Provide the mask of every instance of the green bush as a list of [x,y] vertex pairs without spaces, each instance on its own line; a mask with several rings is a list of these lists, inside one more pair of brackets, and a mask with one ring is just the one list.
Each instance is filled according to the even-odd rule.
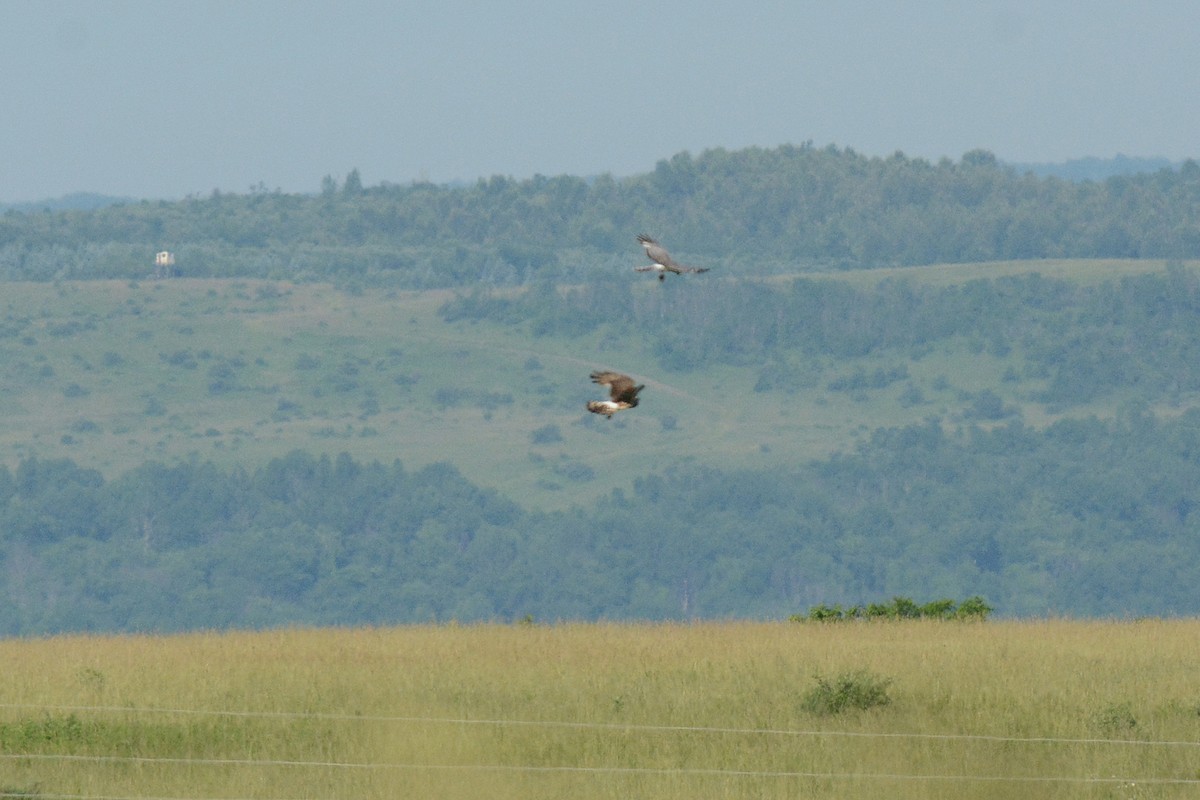
[[829,606],[823,603],[810,608],[806,618],[799,615],[793,615],[790,619],[793,621],[802,621],[805,619],[819,622],[838,621],[844,618],[845,613],[843,609],[840,605]]
[[945,598],[918,605],[910,598],[897,596],[889,603],[873,603],[865,606],[859,605],[846,609],[839,605],[820,604],[809,609],[807,615],[794,614],[788,619],[795,621],[835,622],[864,619],[932,619],[955,620],[984,620],[994,610],[979,596],[973,596],[956,605],[953,600]]
[[1106,706],[1095,715],[1094,724],[1105,733],[1111,735],[1118,735],[1135,729],[1138,723],[1131,706],[1128,702]]
[[847,710],[863,710],[888,705],[891,701],[887,691],[892,679],[880,677],[866,670],[858,670],[843,673],[832,679],[819,675],[815,676],[816,685],[804,695],[800,706],[804,711],[823,716],[837,714]]
[[954,612],[955,618],[959,619],[982,620],[987,618],[994,609],[984,601],[982,597],[975,595],[963,601]]
[[47,714],[44,718],[0,723],[0,750],[28,750],[47,745],[76,744],[89,740],[92,729],[73,714],[65,716],[53,716]]

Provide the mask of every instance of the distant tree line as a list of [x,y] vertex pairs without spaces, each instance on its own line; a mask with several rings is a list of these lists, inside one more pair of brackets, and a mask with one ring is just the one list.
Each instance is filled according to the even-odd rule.
[[214,194],[175,202],[131,202],[97,209],[0,213],[0,280],[148,277],[154,252],[167,248],[177,253],[180,274],[331,281],[413,288],[522,285],[539,281],[581,283],[628,271],[641,258],[631,237],[643,230],[660,235],[678,255],[738,276],[795,270],[1058,257],[1200,258],[1200,166],[1189,160],[1177,169],[1080,182],[1021,174],[981,149],[935,163],[897,153],[887,158],[867,157],[850,149],[807,145],[707,151],[695,156],[684,152],[659,162],[652,172],[626,178],[558,176],[518,180],[496,176],[463,186],[423,184],[364,186],[355,170],[341,184],[328,177],[319,195],[286,194],[257,187],[246,194]]
[[1040,431],[1014,421],[994,427],[949,428],[940,418],[905,428],[879,430],[855,451],[785,470],[678,469],[637,479],[631,492],[617,492],[587,508],[537,514],[469,483],[452,466],[417,469],[294,453],[253,471],[193,461],[171,466],[151,462],[110,481],[69,461],[28,459],[0,476],[0,635],[28,635],[68,631],[152,631],[293,624],[378,624],[440,620],[785,618],[808,606],[851,607],[881,596],[972,597],[1001,614],[1160,615],[1200,613],[1200,545],[1196,488],[1200,483],[1200,410],[1163,418],[1129,407],[1114,420],[1062,420]]

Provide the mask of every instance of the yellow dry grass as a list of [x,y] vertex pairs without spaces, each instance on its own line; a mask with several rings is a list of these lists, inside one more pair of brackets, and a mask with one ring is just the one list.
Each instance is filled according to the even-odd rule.
[[[0,790],[52,796],[214,798],[628,798],[1002,798],[1195,797],[1200,788],[1200,621],[1130,622],[867,623],[859,624],[766,623],[491,625],[109,637],[68,637],[0,642]],[[889,705],[825,716],[807,712],[802,703],[815,678],[862,670],[889,681]]]

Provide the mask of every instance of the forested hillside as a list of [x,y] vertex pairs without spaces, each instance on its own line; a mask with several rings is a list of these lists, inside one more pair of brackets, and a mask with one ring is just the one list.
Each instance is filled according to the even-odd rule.
[[495,493],[474,488],[447,464],[417,470],[295,453],[254,470],[216,468],[210,464],[146,465],[111,482],[68,461],[24,460],[14,472],[0,468],[0,526],[4,531],[6,602],[0,612],[0,632],[11,635],[71,630],[166,630],[236,626],[536,619],[785,617],[819,603],[914,594],[923,598],[983,595],[1004,614],[1196,614],[1200,563],[1196,534],[1200,477],[1200,411],[1164,420],[1133,409],[1115,421],[1062,421],[1039,432],[1019,422],[947,435],[938,421],[878,433],[852,453],[786,469],[733,471],[699,466],[639,477],[633,489],[566,513],[528,513]]
[[[7,279],[0,314],[0,634],[450,620],[787,617],[814,605],[982,595],[999,615],[1200,614],[1200,241],[1200,166],[1079,184],[1018,174],[982,151],[938,164],[805,146],[677,156],[634,178],[494,178],[469,186],[362,186],[355,173],[312,197],[268,192],[0,216],[0,274]],[[647,386],[638,408],[607,421],[583,411],[594,368],[626,370]],[[714,270],[658,282],[630,269],[644,259],[632,237],[642,229],[659,235],[679,258]],[[174,249],[184,280],[146,280],[155,250]]]
[[577,282],[595,279],[640,258],[632,234],[644,230],[664,237],[680,256],[741,276],[819,268],[869,268],[878,266],[1037,258],[1200,258],[1200,167],[1189,160],[1180,169],[1080,183],[1017,173],[983,150],[935,163],[905,157],[869,158],[846,148],[802,146],[680,154],[660,162],[652,172],[627,178],[555,176],[520,181],[498,176],[460,187],[425,184],[364,186],[356,171],[340,182],[328,177],[319,196],[289,195],[258,188],[247,194],[194,197],[178,202],[140,202],[89,210],[20,213],[12,210],[0,216],[0,279],[144,278],[157,250],[174,250],[179,274],[195,277],[236,276],[418,288],[524,284],[541,280]]

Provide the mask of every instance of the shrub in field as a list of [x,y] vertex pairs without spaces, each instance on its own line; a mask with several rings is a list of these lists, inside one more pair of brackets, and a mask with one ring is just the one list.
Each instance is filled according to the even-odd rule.
[[74,713],[66,716],[55,716],[47,715],[43,718],[12,722],[0,723],[0,748],[6,751],[31,749],[38,746],[70,744],[88,741],[90,730]]
[[873,603],[865,606],[858,605],[845,609],[840,605],[820,604],[809,609],[807,615],[796,614],[790,617],[790,621],[805,621],[832,622],[867,619],[932,619],[955,620],[983,620],[994,610],[980,596],[973,596],[958,604],[949,599],[939,599],[919,606],[910,598],[897,596],[889,603]]
[[815,676],[816,685],[803,696],[801,706],[804,711],[823,716],[837,714],[847,710],[863,710],[888,705],[891,701],[887,691],[892,679],[880,677],[866,670],[858,670],[842,673],[833,679],[820,675]]
[[1107,706],[1099,711],[1095,716],[1094,721],[1097,727],[1107,734],[1117,734],[1126,733],[1136,728],[1138,724],[1130,704],[1126,702]]

